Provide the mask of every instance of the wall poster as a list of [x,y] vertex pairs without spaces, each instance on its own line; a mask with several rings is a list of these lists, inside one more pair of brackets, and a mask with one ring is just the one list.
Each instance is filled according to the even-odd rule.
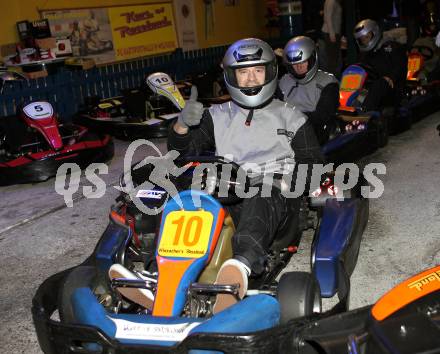
[[153,4],[99,8],[46,10],[40,11],[41,17],[49,20],[53,37],[69,37],[71,40],[73,55],[91,57],[99,64],[131,59],[133,58],[154,55],[174,51],[178,46],[174,20],[172,3],[158,3]]
[[191,50],[198,49],[198,43],[196,26],[195,17],[194,0],[174,0],[174,11],[176,18],[176,24],[179,40],[179,46],[184,50]]

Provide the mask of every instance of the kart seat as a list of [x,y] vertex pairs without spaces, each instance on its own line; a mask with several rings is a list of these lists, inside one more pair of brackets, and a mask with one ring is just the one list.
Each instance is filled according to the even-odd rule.
[[123,90],[122,93],[124,97],[126,108],[130,117],[135,118],[145,118],[147,115],[146,108],[147,94],[141,90],[135,89],[129,90]]

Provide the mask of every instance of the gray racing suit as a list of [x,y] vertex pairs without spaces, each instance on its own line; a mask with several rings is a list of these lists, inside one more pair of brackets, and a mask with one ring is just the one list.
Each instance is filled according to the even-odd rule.
[[[261,186],[264,174],[272,173],[279,175],[291,173],[295,175],[297,163],[313,164],[323,161],[313,129],[306,116],[289,104],[274,99],[263,108],[254,109],[250,125],[245,124],[251,110],[244,109],[232,102],[215,105],[205,110],[200,125],[190,129],[187,134],[179,135],[172,128],[168,138],[168,150],[174,149],[185,155],[202,155],[207,151],[215,151],[217,156],[225,156],[244,167],[250,167],[250,174],[254,186]],[[291,222],[297,218],[299,207],[299,198],[286,198],[278,187],[272,188],[270,196],[263,196],[259,193],[251,198],[246,198],[237,205],[227,206],[236,226],[236,232],[233,238],[234,257],[248,265],[254,274],[262,274],[269,248],[278,232]],[[293,185],[296,180],[292,177]]]
[[320,144],[323,144],[328,138],[330,128],[334,121],[339,103],[339,84],[334,75],[320,70],[319,69],[311,81],[301,85],[291,74],[286,74],[279,80],[279,90],[276,96],[284,101],[289,103],[308,116],[315,130],[316,135]]

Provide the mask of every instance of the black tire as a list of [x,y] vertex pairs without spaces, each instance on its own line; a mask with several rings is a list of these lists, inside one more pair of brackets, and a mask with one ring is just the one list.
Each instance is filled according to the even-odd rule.
[[71,297],[75,289],[82,287],[88,287],[93,288],[93,284],[96,277],[96,268],[91,266],[78,266],[71,271],[67,276],[62,286],[58,299],[58,307],[60,319],[62,322],[71,323],[75,323],[75,318],[72,307],[71,302]]
[[283,324],[295,318],[312,315],[314,313],[321,312],[321,297],[319,284],[313,274],[305,272],[289,272],[282,275],[279,282],[277,292],[277,298],[280,304],[281,316],[280,323]]
[[389,136],[389,120],[391,119],[383,115],[382,115],[377,119],[377,123],[376,142],[378,148],[381,148],[386,146],[388,142]]

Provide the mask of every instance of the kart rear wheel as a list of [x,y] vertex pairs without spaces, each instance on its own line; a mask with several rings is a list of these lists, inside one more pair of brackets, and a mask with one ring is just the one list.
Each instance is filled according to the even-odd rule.
[[75,319],[71,303],[71,298],[73,293],[75,289],[83,287],[88,287],[92,288],[96,275],[95,267],[89,266],[78,266],[71,271],[67,276],[63,284],[62,284],[58,299],[60,321],[64,322],[69,323],[75,322]]
[[321,297],[319,284],[313,274],[305,272],[290,272],[282,275],[278,284],[277,297],[280,304],[281,316],[280,323],[283,324],[294,318],[312,315],[312,314],[321,312]]

